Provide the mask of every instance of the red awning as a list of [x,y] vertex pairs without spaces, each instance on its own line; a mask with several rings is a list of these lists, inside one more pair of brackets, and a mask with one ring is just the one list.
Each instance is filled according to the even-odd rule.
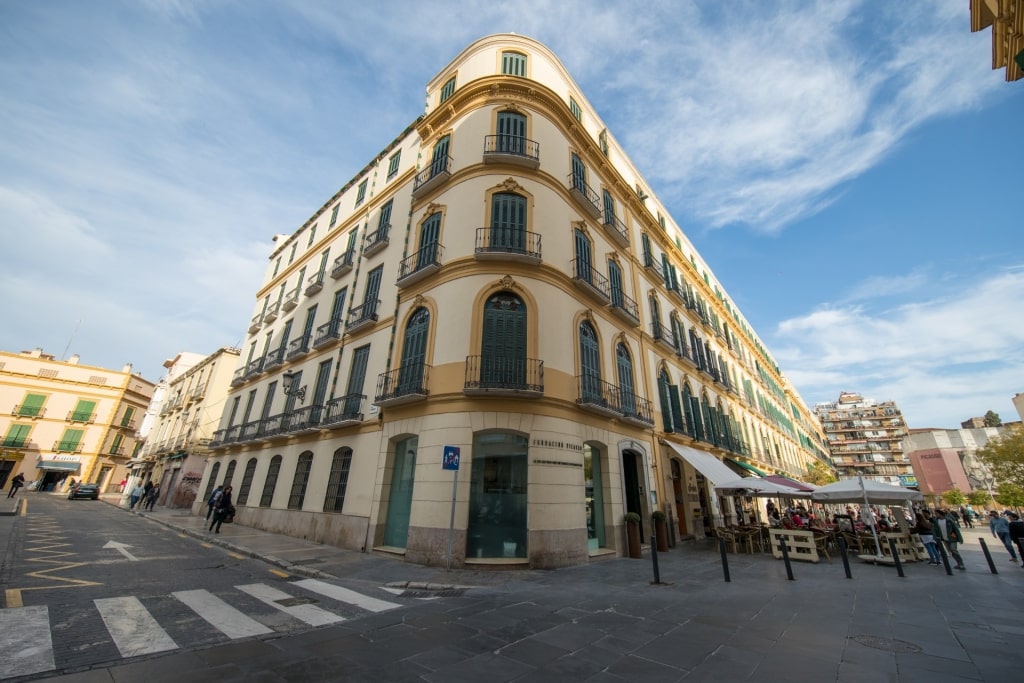
[[766,480],[804,492],[812,492],[816,490],[816,487],[781,475],[775,474],[764,477]]

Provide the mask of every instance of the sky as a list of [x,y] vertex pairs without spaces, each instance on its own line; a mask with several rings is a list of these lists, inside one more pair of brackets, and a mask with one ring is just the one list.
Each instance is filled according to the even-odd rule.
[[518,2],[187,0],[0,0],[0,317],[0,350],[42,349],[62,359],[78,353],[83,364],[119,368],[127,363],[152,382],[161,378],[163,360],[185,350],[204,354],[242,343],[275,234],[292,233],[423,111],[425,85],[472,41],[491,33],[514,32],[535,38],[552,49],[757,333],[806,404],[836,400],[841,390],[898,403],[910,427],[957,428],[962,420],[994,410],[1006,421],[1018,419],[1010,399],[1024,388],[1024,221],[1020,161],[1024,156],[1024,81],[1009,83],[991,67],[991,31],[971,34],[968,0],[769,2],[666,1]]

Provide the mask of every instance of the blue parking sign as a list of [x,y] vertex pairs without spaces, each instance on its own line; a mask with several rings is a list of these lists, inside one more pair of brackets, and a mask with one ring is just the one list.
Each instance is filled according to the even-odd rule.
[[445,446],[443,451],[442,466],[444,470],[451,470],[458,471],[460,463],[460,448],[453,446]]

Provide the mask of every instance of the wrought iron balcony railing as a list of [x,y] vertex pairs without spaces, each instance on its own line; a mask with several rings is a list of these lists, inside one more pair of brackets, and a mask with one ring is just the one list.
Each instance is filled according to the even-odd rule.
[[330,274],[333,279],[338,279],[351,271],[354,265],[355,250],[354,248],[347,251],[335,259]]
[[587,185],[585,177],[575,173],[570,173],[567,179],[567,184],[572,195],[591,218],[597,218],[601,215],[600,199],[597,193]]
[[326,404],[326,412],[321,422],[321,426],[327,428],[340,428],[363,422],[363,414],[359,411],[363,401],[366,397],[362,394],[349,394],[332,399]]
[[625,223],[615,215],[614,210],[607,206],[603,211],[602,224],[617,243],[621,246],[627,246],[629,242],[628,233],[628,229]]
[[364,257],[369,257],[388,246],[389,240],[390,224],[385,224],[366,236],[363,251]]
[[76,422],[89,424],[95,422],[95,412],[87,411],[70,411],[67,416],[66,420],[69,422]]
[[638,304],[620,289],[612,287],[611,292],[611,300],[610,307],[613,313],[629,322],[634,326],[640,325],[640,319],[638,309]]
[[498,134],[485,136],[484,147],[484,160],[488,162],[495,162],[500,161],[535,168],[539,167],[540,162],[539,155],[539,143],[519,135]]
[[492,226],[477,229],[476,233],[475,254],[478,259],[511,260],[535,263],[541,263],[541,234],[527,231],[512,227]]
[[446,181],[451,175],[451,169],[453,160],[451,156],[446,155],[440,158],[432,160],[430,164],[415,176],[412,194],[416,198]]
[[374,402],[378,406],[398,405],[425,399],[429,392],[427,388],[431,366],[421,362],[404,365],[394,370],[379,374]]
[[544,361],[539,359],[517,358],[496,358],[481,356],[467,356],[464,393],[474,394],[479,393],[496,393],[540,395],[544,390]]
[[599,298],[606,304],[611,303],[611,288],[608,279],[590,265],[588,260],[576,258],[572,262],[573,279],[577,285],[582,287]]
[[309,352],[311,338],[311,334],[303,334],[289,343],[286,356],[287,360],[291,361],[303,356]]
[[346,331],[351,333],[368,326],[378,321],[378,315],[377,310],[380,304],[380,299],[374,299],[351,309],[349,319],[346,327]]
[[343,322],[341,318],[332,318],[329,322],[322,325],[317,328],[313,343],[314,348],[319,349],[331,343],[340,339],[342,334],[342,324]]
[[441,268],[441,257],[443,253],[444,247],[438,243],[434,242],[426,245],[416,252],[402,260],[399,266],[399,273],[396,286],[407,287],[429,276]]

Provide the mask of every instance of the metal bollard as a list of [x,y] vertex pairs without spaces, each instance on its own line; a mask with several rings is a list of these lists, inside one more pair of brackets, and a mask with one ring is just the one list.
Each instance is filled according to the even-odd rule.
[[781,551],[787,574],[788,580],[792,581],[795,580],[793,574],[789,556],[788,548],[785,536],[780,537],[781,545]]
[[658,560],[658,554],[656,536],[652,534],[651,539],[651,553],[653,568],[653,573],[654,577],[653,584],[660,584],[660,576]]
[[720,551],[725,582],[731,582],[730,574],[728,564],[726,545],[724,538],[719,537],[719,541]]
[[980,543],[984,554],[990,568],[991,574],[998,574],[995,564],[988,548],[986,542],[984,538],[979,538]]
[[846,578],[852,579],[852,575],[848,557],[848,548],[844,539],[841,535],[838,539],[839,546],[844,567]]
[[946,573],[952,577],[953,573],[949,560],[949,557],[945,548],[944,542],[940,539],[937,539],[937,546],[939,550]]
[[902,566],[902,565],[896,545],[895,540],[889,537],[888,543],[899,577],[906,578]]

